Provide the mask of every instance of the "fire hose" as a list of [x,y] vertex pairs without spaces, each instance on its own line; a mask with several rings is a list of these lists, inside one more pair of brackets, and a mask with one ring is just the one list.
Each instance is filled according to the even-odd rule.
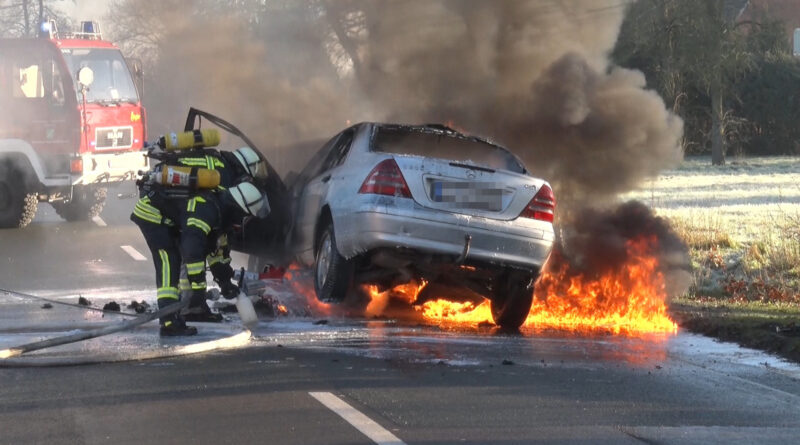
[[85,310],[131,317],[137,317],[137,315],[119,311],[115,311],[98,308],[52,299],[10,290],[0,289],[0,293],[18,297],[43,301],[49,303],[72,307]]
[[[33,351],[95,338],[130,329],[145,324],[158,318],[167,316],[175,313],[188,306],[190,300],[186,299],[176,304],[170,305],[155,312],[139,316],[133,319],[99,328],[79,331],[73,334],[58,337],[30,343],[6,349],[0,351],[0,359],[10,358],[20,356],[21,354]],[[15,292],[10,292],[4,291],[4,292],[13,294]],[[85,309],[86,307],[80,306]]]
[[[159,318],[171,315],[183,309],[189,305],[191,299],[183,299],[177,304],[170,305],[155,312],[142,315],[126,321],[94,329],[82,330],[73,334],[43,340],[5,349],[0,351],[0,360],[17,357],[25,353],[99,337],[127,330],[144,324]],[[240,294],[236,301],[236,306],[242,318],[243,324],[249,328],[257,322],[257,316],[249,299],[242,291],[244,279],[244,269],[242,267],[238,284]],[[132,316],[132,314],[126,314],[114,311],[110,311],[48,299],[18,292],[0,289],[5,294],[36,299],[69,306],[76,306],[82,309]]]

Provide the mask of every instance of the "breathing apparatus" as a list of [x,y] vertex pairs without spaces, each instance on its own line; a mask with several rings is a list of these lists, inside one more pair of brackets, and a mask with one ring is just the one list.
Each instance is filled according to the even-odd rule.
[[159,162],[152,170],[145,172],[140,172],[141,177],[136,183],[141,188],[150,188],[154,185],[164,187],[170,195],[181,196],[193,191],[215,189],[220,185],[221,177],[218,171],[205,168],[179,165],[179,159],[192,155],[195,150],[200,158],[205,155],[204,149],[217,146],[220,142],[220,133],[215,129],[203,129],[176,133],[170,133],[159,138],[156,143],[148,147],[147,156]]

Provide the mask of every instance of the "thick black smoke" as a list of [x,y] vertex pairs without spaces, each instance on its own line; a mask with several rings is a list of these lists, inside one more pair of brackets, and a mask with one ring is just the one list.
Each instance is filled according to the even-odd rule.
[[[610,209],[582,208],[569,228],[569,234],[558,247],[558,265],[550,265],[557,268],[565,263],[569,265],[569,275],[597,278],[621,269],[631,263],[630,254],[643,254],[655,257],[658,261],[659,271],[664,274],[668,288],[668,295],[683,293],[689,284],[690,274],[690,260],[685,243],[675,234],[668,221],[655,215],[647,206],[637,201],[630,201]],[[637,252],[630,247],[636,243],[647,248],[645,252]]]

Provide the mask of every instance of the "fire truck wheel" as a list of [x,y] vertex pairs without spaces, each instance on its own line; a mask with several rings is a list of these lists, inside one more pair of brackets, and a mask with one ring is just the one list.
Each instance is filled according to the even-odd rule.
[[22,176],[19,172],[4,164],[0,164],[0,228],[21,228],[26,226],[34,219],[38,205],[37,195],[32,193],[28,193],[24,184],[13,183],[11,178],[15,178],[18,182]]
[[533,302],[533,286],[536,276],[522,271],[507,271],[498,275],[491,302],[491,309],[495,324],[505,329],[516,330],[525,322]]
[[73,199],[68,203],[58,202],[51,203],[59,216],[68,221],[83,221],[88,220],[100,214],[105,204],[107,192],[107,189],[102,187],[83,186],[81,187],[76,187],[73,192]]

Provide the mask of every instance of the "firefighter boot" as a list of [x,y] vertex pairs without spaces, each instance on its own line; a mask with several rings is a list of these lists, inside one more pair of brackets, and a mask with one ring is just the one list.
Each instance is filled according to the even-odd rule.
[[197,329],[192,326],[187,326],[184,320],[180,316],[174,315],[161,322],[160,332],[160,336],[164,337],[167,336],[192,336],[197,334]]
[[220,322],[224,319],[221,314],[212,312],[207,303],[206,302],[206,295],[204,291],[196,291],[192,293],[189,306],[180,314],[185,321],[196,322]]

